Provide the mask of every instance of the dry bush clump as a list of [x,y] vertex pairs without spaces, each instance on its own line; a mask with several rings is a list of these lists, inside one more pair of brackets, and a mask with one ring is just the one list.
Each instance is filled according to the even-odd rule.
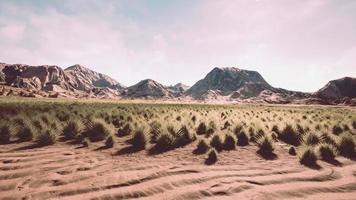
[[199,140],[198,144],[195,150],[194,149],[194,153],[199,154],[203,154],[207,152],[210,148],[209,144],[208,143],[205,139],[200,139],[202,140]]
[[206,164],[208,164],[208,165],[216,163],[218,159],[217,155],[218,155],[217,151],[214,149],[212,149],[208,152],[208,156],[206,160]]
[[112,135],[113,135],[113,131],[112,127],[103,120],[97,119],[96,120],[88,122],[86,126],[86,130],[84,136],[87,137],[93,142],[104,140],[107,136]]
[[[132,143],[130,147],[154,149],[156,153],[177,148],[184,147],[198,139],[194,153],[199,154],[205,153],[212,149],[217,151],[238,149],[246,145],[256,146],[263,155],[283,149],[277,144],[282,142],[292,145],[287,151],[292,155],[298,154],[303,158],[312,157],[310,151],[304,150],[306,146],[313,149],[314,153],[324,160],[339,154],[349,158],[354,156],[356,120],[356,113],[353,109],[332,107],[276,106],[271,107],[251,105],[173,104],[157,103],[144,103],[128,102],[122,103],[115,101],[102,102],[96,101],[81,101],[36,99],[32,101],[25,101],[16,98],[9,100],[3,97],[0,101],[0,142],[5,143],[30,141],[50,144],[61,140],[57,140],[59,136],[72,140],[70,144],[83,143],[87,146],[92,142],[99,141],[108,147],[115,147],[116,140],[131,141]],[[144,131],[140,131],[140,127],[145,127]],[[119,139],[115,136],[124,137]]]
[[77,138],[78,134],[80,134],[84,129],[84,125],[78,120],[72,120],[67,123],[63,130],[63,134],[66,139],[73,139]]
[[10,126],[6,124],[2,124],[1,126],[0,124],[0,144],[6,144],[10,142],[11,133]]
[[341,155],[345,156],[346,157],[353,157],[355,154],[355,141],[351,133],[347,132],[346,132],[342,134],[341,133],[338,144],[338,149]]
[[317,155],[313,147],[305,146],[301,148],[299,152],[299,160],[301,164],[308,166],[315,166],[316,164],[317,159]]

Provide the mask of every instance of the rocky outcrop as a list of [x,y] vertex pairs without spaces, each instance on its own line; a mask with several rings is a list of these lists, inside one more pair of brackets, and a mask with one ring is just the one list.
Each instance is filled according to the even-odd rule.
[[[99,73],[93,71],[80,65],[71,66],[64,70],[58,66],[52,65],[48,65],[34,66],[18,64],[8,64],[0,63],[0,84],[7,85],[12,87],[21,88],[30,91],[44,91],[48,93],[53,92],[64,94],[67,96],[75,96],[79,97],[87,94],[88,95],[108,96],[109,97],[119,96],[119,94],[125,87],[113,79],[106,75]],[[99,89],[101,88],[109,88],[112,90]],[[105,92],[109,93],[106,95]]]
[[160,98],[169,98],[174,96],[170,90],[166,87],[159,83],[151,79],[145,79],[136,84],[132,86],[127,88],[122,94],[123,96],[133,98],[151,98],[155,99]]
[[254,71],[244,70],[233,67],[227,68],[215,68],[207,74],[205,78],[199,81],[187,90],[185,94],[191,96],[195,98],[199,98],[205,94],[210,90],[214,91],[219,94],[223,96],[229,95],[234,92],[239,90],[247,85],[258,84],[259,86],[267,89],[272,88],[263,78],[258,72]]
[[315,93],[315,97],[316,96],[320,98],[333,99],[333,100],[345,98],[356,98],[356,78],[346,77],[339,79],[330,81],[322,88]]
[[69,67],[64,70],[65,74],[67,75],[69,84],[74,88],[78,90],[86,91],[90,91],[95,87],[103,88],[107,87],[116,90],[122,91],[125,87],[112,78],[108,76],[91,70],[83,66],[77,64]]

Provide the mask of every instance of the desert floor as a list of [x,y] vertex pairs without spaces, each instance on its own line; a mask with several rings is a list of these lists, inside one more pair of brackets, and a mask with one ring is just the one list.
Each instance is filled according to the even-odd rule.
[[328,163],[318,160],[319,168],[311,169],[300,164],[297,158],[288,154],[287,146],[282,143],[277,143],[276,152],[278,158],[269,161],[256,155],[257,146],[238,147],[235,151],[224,151],[219,154],[218,162],[213,165],[204,165],[205,155],[197,155],[191,154],[196,145],[191,144],[182,148],[156,155],[148,155],[146,151],[133,152],[124,142],[126,138],[121,138],[115,148],[107,149],[103,148],[103,143],[92,143],[89,148],[83,148],[79,145],[68,144],[61,142],[51,146],[37,148],[29,142],[0,145],[0,199],[142,199],[301,199],[324,199],[356,199],[356,162],[342,157],[337,157],[338,163]]

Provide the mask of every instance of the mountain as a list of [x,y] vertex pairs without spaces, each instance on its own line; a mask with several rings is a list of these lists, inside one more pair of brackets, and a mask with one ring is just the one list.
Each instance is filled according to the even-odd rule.
[[334,99],[346,98],[344,97],[351,98],[356,98],[356,78],[346,77],[339,79],[330,81],[322,88],[315,93],[316,96],[320,98]]
[[[88,96],[92,97],[101,96],[113,96],[113,94],[119,95],[120,91],[124,89],[122,85],[113,79],[106,75],[99,73],[93,71],[80,65],[71,66],[64,70],[58,66],[52,65],[33,66],[20,64],[8,64],[0,63],[0,83],[5,85],[22,89],[26,91],[31,91],[38,94],[40,90],[48,93],[48,94],[41,92],[41,96],[45,96],[51,93],[60,93],[60,96],[66,96],[83,97]],[[100,90],[100,88],[109,88],[113,90]],[[104,95],[105,91],[111,94],[109,95]]]
[[65,73],[69,79],[69,83],[75,88],[79,90],[85,91],[89,91],[96,87],[102,88],[105,87],[120,91],[124,89],[125,87],[112,78],[108,76],[91,70],[83,66],[77,64],[69,67],[64,70]]
[[167,88],[173,91],[171,92],[178,94],[182,94],[187,90],[189,89],[189,86],[185,85],[181,83],[177,83],[176,85],[172,85]]
[[262,91],[268,89],[273,89],[273,87],[268,84],[259,73],[255,71],[243,70],[238,68],[232,67],[226,68],[215,68],[210,72],[206,75],[204,79],[200,80],[185,92],[186,95],[191,96],[195,98],[205,95],[212,92],[219,94],[223,96],[229,95],[235,92],[235,98],[239,95],[236,93],[241,93],[242,95],[253,96],[257,95]]
[[166,87],[159,83],[151,79],[145,79],[134,85],[127,88],[122,94],[123,96],[133,98],[151,98],[155,99],[160,98],[169,98],[174,96],[170,90]]
[[225,68],[215,68],[191,87],[185,85],[181,83],[167,87],[151,79],[145,79],[130,87],[126,87],[107,75],[99,73],[77,64],[64,69],[55,65],[45,65],[35,66],[20,64],[12,64],[0,63],[0,95],[5,96],[44,97],[87,98],[137,98],[169,100],[173,99],[186,101],[195,100],[222,102],[265,103],[274,103],[283,104],[287,103],[300,104],[333,104],[356,105],[356,78],[346,77],[331,81],[321,89],[314,93],[297,92],[271,86],[258,72],[231,67]]

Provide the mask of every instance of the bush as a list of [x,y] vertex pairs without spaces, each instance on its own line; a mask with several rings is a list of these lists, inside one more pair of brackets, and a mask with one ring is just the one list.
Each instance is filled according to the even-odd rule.
[[66,126],[65,126],[63,130],[63,134],[66,139],[75,139],[79,133],[81,133],[83,130],[83,126],[81,122],[77,121],[69,121]]
[[295,146],[299,146],[300,144],[300,136],[295,130],[292,125],[288,124],[287,124],[283,130],[281,132],[278,137],[281,140],[288,144],[294,145]]
[[340,150],[340,154],[346,157],[350,157],[354,156],[355,150],[355,142],[351,133],[347,132],[346,132],[342,134],[341,133],[338,147],[339,152]]
[[332,129],[332,133],[336,135],[338,135],[342,133],[343,131],[343,130],[340,125],[334,125]]
[[6,144],[10,142],[11,133],[10,126],[6,124],[2,124],[4,125],[1,125],[0,130],[0,143],[2,144]]
[[320,137],[315,133],[307,133],[307,134],[303,136],[303,140],[302,140],[304,145],[309,146],[318,145],[320,141]]
[[33,127],[31,127],[33,126],[29,124],[25,124],[21,127],[20,127],[16,134],[16,135],[19,139],[21,141],[28,141],[32,140],[35,135],[35,131]]
[[131,134],[132,130],[132,127],[130,123],[127,123],[126,125],[118,130],[117,135],[120,137],[126,136]]
[[321,136],[321,141],[324,143],[332,145],[335,147],[339,146],[338,145],[337,140],[338,139],[337,136],[333,135],[334,134],[323,133]]
[[318,149],[320,157],[322,157],[320,158],[327,161],[331,161],[335,159],[337,152],[337,151],[332,145],[328,144],[321,144]]
[[197,147],[195,150],[195,153],[201,154],[206,153],[209,149],[210,148],[206,140],[202,139],[200,140],[199,141]]
[[291,146],[288,151],[289,154],[295,156],[296,154],[296,150],[294,146]]
[[113,136],[111,135],[109,136],[108,136],[105,142],[105,146],[108,148],[112,148],[114,146],[115,142],[115,140]]
[[192,134],[190,134],[186,126],[182,126],[175,134],[176,138],[175,139],[175,147],[180,147],[190,143],[196,140],[196,136]]
[[299,153],[299,157],[300,163],[307,166],[311,166],[316,165],[317,157],[317,156],[313,148],[311,147],[305,147],[301,149]]
[[226,150],[232,150],[236,149],[236,139],[233,135],[229,134],[228,133],[225,137],[224,144],[223,143],[223,148]]
[[206,164],[213,164],[217,162],[217,152],[213,149],[211,149],[208,154],[208,156],[206,160]]
[[210,146],[214,148],[218,151],[221,151],[223,148],[223,143],[221,137],[219,135],[215,134],[212,138],[210,142]]
[[241,146],[245,146],[249,144],[249,138],[245,131],[241,130],[243,131],[238,132],[236,136],[237,138],[237,145]]
[[134,131],[132,138],[129,142],[134,148],[141,149],[145,149],[148,141],[147,133],[146,135],[145,130],[143,127],[141,127]]
[[57,140],[57,135],[51,130],[47,130],[41,133],[37,136],[37,143],[41,146],[51,145],[55,143]]
[[150,126],[150,134],[151,136],[150,141],[151,143],[155,143],[161,132],[161,124],[159,122],[155,121],[151,123]]
[[175,140],[174,136],[169,133],[161,133],[157,140],[155,147],[156,150],[159,151],[163,151],[167,150],[175,148],[174,147]]
[[236,125],[234,129],[234,134],[237,135],[242,131],[243,127],[242,125]]
[[101,120],[96,120],[93,122],[88,124],[87,126],[87,130],[84,135],[85,136],[89,138],[92,142],[104,140],[106,137],[113,134],[113,130],[105,121]]
[[257,145],[259,148],[258,153],[260,153],[262,155],[272,155],[274,150],[274,142],[272,138],[268,136],[264,135],[265,136],[259,137],[256,141]]
[[197,130],[196,131],[197,134],[200,135],[205,134],[207,131],[207,127],[205,123],[203,122],[201,122],[198,126]]

